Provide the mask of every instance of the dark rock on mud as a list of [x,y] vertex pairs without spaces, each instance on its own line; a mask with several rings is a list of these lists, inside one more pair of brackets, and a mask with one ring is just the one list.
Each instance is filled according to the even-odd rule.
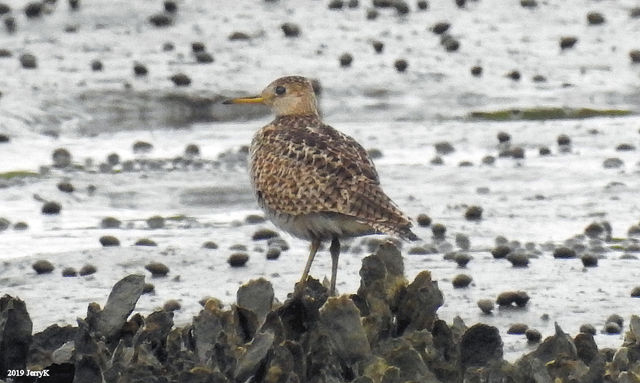
[[384,43],[378,40],[376,40],[372,42],[372,45],[376,53],[382,53],[384,49]]
[[629,52],[629,56],[631,60],[631,62],[635,64],[640,63],[640,50],[638,50],[634,49]]
[[344,4],[342,0],[331,0],[328,5],[328,9],[333,10],[340,10],[343,8]]
[[427,10],[429,6],[429,3],[425,0],[420,0],[416,2],[417,9],[420,10]]
[[32,264],[32,267],[37,274],[46,274],[51,273],[54,269],[54,267],[52,263],[47,260],[38,260]]
[[91,60],[90,66],[93,72],[94,71],[102,71],[104,66],[103,65],[102,61],[98,60],[93,60],[92,62]]
[[151,283],[144,283],[143,289],[142,292],[144,294],[149,294],[154,292],[155,290],[155,286]]
[[255,214],[252,214],[245,217],[245,223],[248,224],[257,224],[265,222],[266,220],[264,216]]
[[436,152],[440,155],[446,155],[454,152],[456,150],[455,149],[451,143],[444,141],[442,142],[438,142],[434,145]]
[[194,55],[195,58],[197,63],[203,64],[207,64],[215,62],[214,61],[214,59],[212,55],[208,52],[195,52]]
[[146,238],[141,238],[136,241],[134,245],[137,246],[157,247],[157,243],[154,241],[150,239]]
[[0,143],[6,143],[10,142],[10,137],[4,134],[1,134],[0,132]]
[[586,254],[581,257],[582,264],[586,267],[596,267],[598,264],[598,257],[593,254]]
[[469,254],[463,253],[457,253],[453,258],[453,260],[457,263],[458,267],[463,268],[472,260],[472,258]]
[[576,255],[576,251],[571,248],[564,246],[556,248],[553,252],[553,254],[554,258],[561,259],[575,258],[577,254]]
[[27,367],[26,363],[29,353],[29,348],[32,342],[32,322],[27,311],[25,303],[22,300],[5,295],[0,298],[0,379],[6,379],[9,371],[26,371]]
[[483,70],[482,66],[476,65],[470,69],[470,73],[475,77],[480,77],[482,74]]
[[145,269],[151,273],[153,278],[158,277],[165,277],[169,272],[169,267],[162,263],[158,262],[152,262],[145,265]]
[[439,22],[437,23],[431,27],[431,31],[436,34],[440,35],[443,34],[448,31],[450,27],[450,23],[446,22]]
[[260,229],[256,231],[255,231],[251,238],[255,241],[262,240],[267,240],[273,238],[278,237],[278,233],[270,229]]
[[134,63],[133,70],[135,76],[138,77],[145,76],[148,74],[148,70],[146,66],[146,65],[139,63]]
[[630,296],[633,297],[637,298],[640,297],[640,286],[635,286],[631,291]]
[[624,322],[624,320],[620,315],[616,314],[612,314],[606,319],[606,323],[612,322],[617,324],[621,327],[623,326]]
[[441,40],[441,44],[445,49],[448,52],[453,52],[457,51],[460,47],[460,43],[457,39],[447,34],[443,34]]
[[1,217],[0,218],[0,232],[1,232],[8,229],[11,223],[10,222],[10,221],[5,218]]
[[185,74],[183,73],[178,73],[173,75],[169,78],[174,84],[175,85],[179,87],[185,87],[190,85],[191,83],[191,78]]
[[97,272],[97,269],[94,265],[90,264],[86,264],[80,269],[79,274],[80,276],[84,276],[91,275]]
[[9,34],[12,34],[16,32],[17,28],[16,20],[14,16],[9,16],[4,18],[4,22],[5,28]]
[[281,25],[281,29],[286,37],[293,38],[298,37],[300,34],[300,28],[297,24],[289,22],[288,22]]
[[61,148],[57,148],[52,154],[53,166],[57,168],[65,168],[70,166],[72,161],[72,157],[68,150]]
[[234,31],[236,32],[232,32],[228,37],[228,40],[233,41],[243,41],[250,40],[251,38],[248,33],[238,31]]
[[29,227],[27,223],[23,222],[16,222],[13,227],[14,230],[19,231],[23,231],[28,229]]
[[539,155],[542,156],[547,156],[551,154],[551,152],[549,148],[545,146],[543,146],[539,148]]
[[426,214],[419,214],[416,219],[416,221],[420,227],[429,227],[432,221],[430,217]]
[[541,333],[538,330],[530,328],[525,331],[525,336],[530,343],[539,343],[542,337]]
[[75,189],[74,189],[73,185],[69,182],[61,182],[57,184],[58,191],[59,190],[66,193],[73,193]]
[[515,252],[513,252],[507,255],[507,260],[511,263],[513,267],[527,267],[529,263],[529,258],[527,254],[523,252],[519,251]]
[[266,258],[269,260],[275,260],[279,258],[281,254],[282,250],[281,251],[280,247],[274,246],[276,247],[269,247],[266,253]]
[[349,53],[343,53],[339,58],[339,62],[341,67],[350,67],[353,61],[353,56]]
[[180,310],[182,306],[181,306],[180,302],[174,299],[170,299],[163,304],[163,310],[169,312],[171,312]]
[[603,167],[606,169],[616,169],[621,167],[624,166],[624,162],[621,159],[614,157],[610,158],[608,158],[603,161]]
[[584,324],[580,326],[579,330],[581,333],[585,333],[593,335],[595,335],[597,332],[594,326],[590,324]]
[[461,233],[457,233],[455,236],[455,242],[458,247],[462,250],[467,252],[470,248],[470,244],[471,245],[469,237],[466,235]]
[[245,253],[239,252],[238,253],[234,253],[230,255],[227,261],[230,266],[233,267],[240,267],[245,266],[249,259],[249,255]]
[[537,0],[520,0],[520,5],[524,8],[536,8],[538,5]]
[[493,300],[489,299],[481,299],[477,301],[478,308],[479,307],[483,313],[487,314],[491,314],[495,306]]
[[158,13],[151,15],[148,19],[149,23],[156,27],[167,27],[173,24],[173,18],[170,14],[166,13]]
[[171,0],[165,0],[164,3],[163,2],[165,12],[172,14],[173,14],[177,13],[178,9],[177,3],[175,1]]
[[465,218],[466,219],[472,221],[478,221],[482,219],[483,208],[479,206],[472,206],[468,207],[464,214]]
[[560,38],[560,47],[562,50],[567,49],[573,48],[575,44],[576,44],[578,40],[576,37],[572,36],[565,36]]
[[100,237],[99,241],[103,247],[115,247],[120,246],[120,241],[114,236],[109,235],[105,235],[105,236]]
[[24,11],[25,14],[27,18],[36,18],[42,16],[43,4],[42,2],[30,2],[25,6]]
[[507,291],[499,294],[497,298],[496,303],[500,306],[510,306],[515,305],[519,307],[524,307],[528,302],[530,298],[526,292],[522,291]]
[[48,201],[43,204],[41,210],[42,214],[49,215],[56,215],[60,213],[62,207],[59,203],[52,201]]
[[101,228],[106,229],[115,228],[119,228],[121,225],[121,221],[113,217],[107,217],[103,218],[100,224]]
[[399,59],[394,62],[394,66],[398,72],[405,72],[408,67],[408,63],[406,59]]
[[439,239],[440,240],[445,238],[446,230],[446,226],[442,224],[438,223],[434,223],[436,224],[431,225],[432,234],[435,239]]
[[37,59],[34,55],[29,53],[24,53],[26,54],[22,54],[19,58],[19,60],[23,68],[28,69],[33,69],[37,68]]
[[164,228],[165,224],[165,219],[161,216],[152,216],[146,220],[147,226],[152,230]]
[[605,18],[602,14],[598,12],[592,11],[587,14],[587,21],[589,25],[600,25],[604,23],[605,23]]
[[514,81],[518,81],[521,79],[521,75],[519,71],[517,70],[513,70],[505,75],[507,77]]
[[523,323],[515,323],[510,326],[507,331],[507,334],[511,334],[520,335],[525,334],[525,333],[529,328],[529,326]]
[[472,326],[464,332],[460,340],[460,363],[463,369],[471,367],[485,367],[494,362],[498,362],[502,361],[503,351],[503,344],[497,328],[489,325],[479,323]]
[[0,16],[1,16],[10,12],[11,12],[11,7],[8,5],[4,3],[0,3]]
[[457,274],[452,281],[454,288],[464,288],[469,286],[472,281],[472,277],[466,274]]
[[625,143],[623,143],[616,146],[616,151],[632,151],[636,150],[635,146],[631,144]]
[[622,329],[622,328],[618,323],[614,322],[606,322],[604,328],[604,332],[607,334],[617,334],[621,333]]
[[218,249],[219,246],[215,242],[211,241],[206,241],[208,242],[203,243],[202,247],[206,249]]

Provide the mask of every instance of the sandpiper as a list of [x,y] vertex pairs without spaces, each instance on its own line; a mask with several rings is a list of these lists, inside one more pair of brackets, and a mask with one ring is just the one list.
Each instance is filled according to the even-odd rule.
[[366,150],[355,140],[322,122],[317,110],[316,99],[310,80],[300,76],[286,76],[273,81],[257,96],[225,100],[225,104],[260,103],[269,106],[276,113],[276,118],[257,132],[251,143],[249,165],[252,186],[259,205],[274,224],[281,229],[297,237],[311,241],[310,252],[300,281],[305,283],[317,251],[323,241],[331,241],[332,270],[329,294],[335,295],[336,279],[340,249],[340,239],[373,234],[390,234],[409,240],[418,240],[417,236],[411,231],[412,222],[382,190],[376,169]]

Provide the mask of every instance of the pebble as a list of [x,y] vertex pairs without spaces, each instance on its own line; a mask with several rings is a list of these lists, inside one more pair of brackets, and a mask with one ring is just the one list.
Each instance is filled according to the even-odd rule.
[[348,7],[354,9],[352,8],[357,8],[359,5],[359,1],[357,0],[349,0],[348,5]]
[[99,240],[99,241],[103,247],[115,247],[120,246],[120,242],[116,237],[109,235],[105,235],[107,236],[102,236]]
[[79,271],[79,275],[81,276],[85,276],[93,274],[97,272],[97,269],[94,265],[90,264],[85,264]]
[[407,3],[403,0],[396,0],[393,5],[398,15],[405,15],[409,13],[410,9]]
[[267,240],[271,238],[278,237],[278,233],[270,229],[260,229],[256,231],[255,231],[253,235],[252,236],[252,240],[256,241],[261,240]]
[[629,14],[631,18],[640,18],[640,7],[635,7],[630,9]]
[[163,306],[163,310],[169,312],[177,311],[181,309],[181,305],[178,300],[173,299],[169,299],[171,300],[166,301]]
[[627,233],[629,237],[639,237],[640,235],[640,224],[638,225],[634,225],[630,226]]
[[204,64],[206,64],[214,62],[214,58],[213,57],[210,53],[206,52],[195,52],[194,55],[197,63]]
[[605,232],[605,228],[600,224],[596,222],[592,222],[584,229],[584,233],[590,238],[600,238]]
[[170,26],[173,22],[173,18],[168,14],[164,13],[158,13],[151,15],[148,19],[149,23],[156,27],[166,27]]
[[448,31],[450,27],[450,23],[446,22],[439,22],[437,23],[431,27],[431,31],[436,34],[440,35],[443,34]]
[[499,143],[507,143],[511,141],[511,135],[505,132],[502,131],[497,134],[497,138]]
[[468,236],[464,234],[458,232],[455,236],[455,242],[456,244],[461,250],[468,251],[470,247],[470,241]]
[[164,228],[165,224],[165,219],[161,216],[157,216],[158,215],[150,217],[146,220],[147,226],[151,229],[159,229]]
[[419,10],[427,10],[429,5],[427,1],[425,0],[421,0],[417,1],[416,5]]
[[55,215],[59,214],[61,210],[61,206],[59,203],[52,201],[48,201],[42,205],[41,212],[46,215]]
[[185,149],[184,153],[186,157],[191,158],[198,157],[200,154],[200,149],[198,145],[194,144],[188,144],[185,148]]
[[235,31],[236,32],[232,32],[228,37],[228,40],[233,41],[243,41],[250,40],[251,37],[246,33],[245,32]]
[[158,262],[152,262],[145,265],[145,269],[151,273],[153,278],[160,277],[165,277],[169,272],[169,267],[162,263]]
[[144,294],[149,294],[154,292],[155,288],[155,286],[151,283],[144,283],[143,289],[142,292]]
[[616,314],[612,314],[606,319],[605,323],[612,322],[617,324],[621,327],[623,326],[624,322],[624,320],[620,315]]
[[146,238],[140,238],[142,239],[138,239],[135,243],[135,246],[141,246],[156,247],[157,245],[158,244],[154,241],[150,239]]
[[435,165],[442,165],[444,164],[444,160],[439,156],[435,156],[434,158],[430,160],[430,164]]
[[4,19],[5,28],[9,34],[15,33],[15,32],[17,28],[15,17],[11,16],[9,16]]
[[120,158],[118,154],[116,153],[112,153],[107,156],[107,163],[111,166],[115,166],[120,163]]
[[351,66],[353,60],[353,56],[349,53],[343,53],[339,58],[340,66],[344,67],[348,67]]
[[442,224],[438,223],[436,223],[431,226],[432,233],[434,238],[439,239],[443,239],[445,238],[446,230],[446,226]]
[[636,298],[640,298],[640,286],[635,286],[631,291],[630,296]]
[[144,64],[138,63],[134,63],[133,69],[134,73],[134,75],[138,77],[142,76],[146,76],[148,74],[148,70],[146,66]]
[[62,270],[62,276],[65,277],[76,277],[78,274],[74,267],[67,267]]
[[615,169],[624,166],[624,162],[621,159],[613,157],[614,158],[608,158],[603,161],[603,167],[606,169]]
[[483,208],[478,206],[472,206],[468,207],[464,214],[465,218],[466,219],[472,221],[478,221],[482,219]]
[[36,18],[41,16],[42,14],[43,7],[43,3],[39,2],[29,2],[25,7],[24,12],[27,18]]
[[635,64],[640,63],[640,50],[634,49],[629,52],[629,56],[631,60],[631,62]]
[[24,222],[18,222],[14,224],[13,229],[17,231],[21,231],[29,229],[28,228],[28,224]]
[[553,254],[554,258],[558,259],[562,259],[575,258],[577,254],[576,255],[576,251],[568,247],[564,246],[556,248],[553,252]]
[[178,9],[178,7],[175,1],[171,0],[165,0],[164,3],[164,8],[165,12],[173,14],[177,13]]
[[539,343],[542,337],[541,333],[538,330],[530,328],[525,331],[525,335],[529,343]]
[[230,266],[233,267],[241,267],[245,265],[249,259],[249,255],[245,253],[234,253],[229,256],[229,257],[227,261]]
[[579,329],[580,332],[583,333],[594,335],[596,335],[597,331],[595,327],[593,325],[589,324],[582,324]]
[[490,299],[481,299],[477,301],[478,308],[479,307],[483,313],[487,314],[491,314],[491,313],[495,306],[494,305],[494,301]]
[[279,247],[275,246],[277,247],[269,247],[266,253],[266,258],[269,260],[274,260],[278,259],[281,254],[281,250],[282,251]]
[[38,260],[32,264],[32,267],[37,274],[44,274],[51,273],[54,269],[54,267],[52,263],[47,260]]
[[596,267],[598,264],[598,257],[592,254],[586,254],[581,257],[582,264],[586,267]]
[[412,255],[423,255],[432,254],[433,252],[429,249],[425,247],[421,246],[413,246],[415,247],[411,247],[407,252],[407,254]]
[[605,333],[610,334],[617,334],[621,333],[622,329],[620,325],[618,323],[612,322],[608,322],[605,324],[604,331]]
[[525,8],[534,8],[538,6],[538,4],[536,0],[520,0],[520,5]]
[[375,9],[368,9],[367,12],[366,16],[367,20],[374,20],[379,16],[379,12]]
[[572,36],[564,36],[566,37],[561,37],[560,42],[560,47],[562,50],[567,49],[573,48],[574,46],[578,40],[576,37]]
[[384,43],[378,40],[376,40],[372,42],[372,45],[376,53],[382,53],[384,49]]
[[587,21],[589,25],[599,25],[605,23],[605,19],[603,15],[601,13],[597,12],[589,12],[587,15]]
[[102,71],[103,69],[103,65],[102,61],[96,59],[91,61],[90,66],[93,72],[94,71]]
[[11,7],[8,5],[4,3],[0,3],[0,16],[1,16],[10,12],[11,12]]
[[397,71],[403,73],[401,72],[405,72],[408,67],[408,63],[407,60],[403,59],[397,59],[394,63],[394,65]]
[[10,221],[5,218],[1,217],[0,218],[0,232],[6,230],[10,225]]
[[444,141],[443,142],[439,142],[434,145],[436,152],[437,153],[441,155],[446,155],[454,152],[456,150],[455,149],[451,143]]
[[543,146],[539,148],[539,155],[542,156],[547,156],[551,154],[551,152],[549,148],[545,146]]
[[206,241],[202,246],[203,248],[208,249],[218,249],[218,245],[215,242],[211,241]]
[[514,81],[518,81],[521,79],[521,75],[519,71],[517,70],[512,70],[512,71],[506,74],[506,76]]
[[69,151],[63,148],[58,148],[53,151],[52,156],[53,166],[57,168],[65,168],[71,165],[72,157]]
[[524,333],[529,329],[528,325],[527,325],[523,323],[516,323],[511,325],[507,331],[507,334],[518,335],[526,334]]
[[59,190],[66,193],[70,193],[74,192],[74,188],[72,184],[68,182],[61,182],[57,184],[58,191]]
[[470,70],[470,73],[475,77],[479,77],[482,75],[483,71],[483,70],[482,66],[476,65],[477,66],[473,66]]
[[422,227],[426,227],[430,226],[432,221],[430,217],[426,214],[419,214],[416,219],[418,226]]
[[469,286],[469,285],[472,281],[472,277],[466,274],[457,274],[452,281],[453,287],[456,288],[465,288]]
[[206,51],[206,47],[204,43],[200,41],[196,41],[191,43],[191,49],[193,53],[204,52]]
[[247,251],[247,246],[243,244],[235,244],[231,246],[230,245],[229,250],[238,251]]
[[532,76],[532,81],[536,83],[543,83],[547,81],[547,78],[544,76],[539,74]]
[[0,132],[0,143],[6,143],[10,142],[10,137],[4,134],[1,134]]
[[511,306],[514,304],[520,307],[524,307],[528,302],[530,298],[526,292],[522,291],[507,291],[499,294],[497,298],[496,303],[500,306]]
[[328,9],[333,10],[340,10],[343,8],[344,4],[342,0],[331,0],[328,5]]
[[381,150],[376,148],[372,148],[367,151],[369,155],[370,158],[375,160],[383,157],[383,154]]
[[616,148],[616,151],[633,151],[636,149],[634,145],[626,143],[621,143],[623,144],[619,144]]
[[472,258],[471,256],[465,253],[459,253],[455,255],[454,260],[457,263],[459,267],[464,268],[469,263]]
[[267,246],[270,247],[277,247],[281,249],[281,251],[286,251],[290,249],[289,245],[285,240],[280,237],[273,237],[275,238],[268,239],[267,242]]
[[178,73],[173,75],[169,78],[176,86],[181,87],[189,86],[191,84],[191,80],[190,77],[183,73]]
[[456,39],[449,35],[444,35],[441,39],[441,44],[445,49],[448,52],[453,52],[458,50],[460,46],[460,42]]
[[482,157],[482,163],[486,165],[493,165],[495,162],[495,158],[496,157],[489,155]]
[[511,253],[506,256],[507,260],[511,263],[513,267],[527,267],[529,263],[529,259],[526,253],[522,252],[514,252],[516,253]]
[[121,225],[121,221],[113,217],[106,217],[101,220],[101,222],[100,226],[105,229],[115,228],[119,228]]

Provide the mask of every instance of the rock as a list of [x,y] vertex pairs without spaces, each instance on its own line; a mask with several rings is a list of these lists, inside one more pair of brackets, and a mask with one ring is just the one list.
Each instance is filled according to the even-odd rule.
[[604,328],[604,332],[608,334],[617,334],[621,333],[622,329],[620,325],[618,323],[612,322],[606,322]]
[[541,333],[538,330],[530,328],[525,331],[525,336],[530,343],[538,343],[540,342],[542,337]]
[[366,15],[367,20],[374,20],[378,17],[379,13],[376,9],[368,9]]
[[0,3],[0,16],[11,12],[11,7],[8,5],[4,3]]
[[273,238],[278,237],[278,233],[270,229],[260,229],[256,231],[255,231],[253,235],[252,236],[252,240],[256,241],[261,240],[267,240]]
[[1,217],[0,218],[0,232],[1,232],[8,229],[7,228],[10,226],[10,221],[5,218]]
[[478,221],[482,219],[482,215],[483,211],[482,207],[476,206],[469,206],[465,212],[465,219],[472,221]]
[[153,278],[161,277],[165,277],[169,272],[169,266],[168,268],[165,264],[158,262],[152,262],[145,265],[145,269],[150,272],[151,272]]
[[607,318],[606,323],[611,322],[613,322],[617,324],[621,327],[623,326],[624,322],[624,320],[620,315],[616,314],[612,314]]
[[472,281],[472,277],[466,274],[457,274],[452,281],[454,288],[465,288],[469,286],[469,285]]
[[19,60],[23,68],[28,69],[33,69],[37,68],[37,60],[36,58],[33,54],[27,53],[23,54],[19,57]]
[[471,74],[475,77],[479,77],[482,75],[483,71],[483,70],[482,66],[476,65],[470,69]]
[[251,214],[246,217],[245,218],[245,223],[248,224],[257,224],[265,222],[266,220],[264,216],[255,214]]
[[79,8],[80,4],[80,0],[68,0],[68,2],[69,8],[73,11],[77,11]]
[[633,7],[635,8],[631,8],[629,13],[631,18],[640,18],[640,7]]
[[472,258],[471,256],[465,253],[459,253],[454,256],[454,260],[458,265],[459,267],[464,268],[469,263]]
[[145,294],[149,294],[154,292],[155,288],[155,286],[151,283],[145,283],[143,287],[142,293]]
[[530,298],[526,292],[522,291],[507,291],[499,294],[497,298],[496,303],[500,306],[511,306],[514,304],[519,307],[524,307],[528,302]]
[[640,298],[640,286],[636,286],[631,290],[631,294],[630,292],[631,297]]
[[444,239],[445,237],[446,231],[446,227],[442,224],[438,223],[434,223],[436,224],[431,225],[432,234],[435,239]]
[[105,229],[118,228],[121,226],[121,221],[113,217],[106,217],[102,219],[100,224],[101,228]]
[[146,238],[141,238],[136,241],[134,245],[137,246],[157,247],[157,243],[154,241],[150,239]]
[[516,323],[511,325],[507,331],[507,334],[518,335],[526,334],[524,333],[529,329],[528,325],[527,325],[523,323]]
[[32,342],[32,322],[27,311],[25,303],[22,300],[5,295],[0,298],[0,376],[5,377],[7,376],[8,371],[26,371],[28,354],[29,348]]
[[60,168],[65,168],[70,166],[72,161],[72,157],[68,150],[61,148],[57,148],[52,154],[53,167]]
[[605,232],[605,231],[604,227],[600,224],[596,222],[593,222],[587,226],[584,231],[586,235],[590,238],[600,238]]
[[405,293],[398,305],[397,317],[398,328],[406,332],[417,331],[424,329],[428,330],[432,328],[434,322],[437,318],[436,313],[437,309],[444,303],[443,295],[438,286],[437,282],[431,280],[431,276],[430,272],[425,270],[420,272],[412,283],[407,286]]
[[107,163],[111,166],[115,166],[119,164],[120,162],[120,158],[118,154],[116,153],[112,153],[107,156]]
[[383,157],[382,151],[376,148],[372,148],[367,151],[369,155],[370,158],[375,160]]
[[102,61],[96,59],[91,61],[90,66],[93,72],[94,71],[102,71],[103,69],[103,65]]
[[409,13],[410,9],[407,3],[403,0],[395,0],[393,3],[393,7],[394,7],[398,15],[405,15]]
[[608,158],[603,161],[603,167],[606,169],[615,169],[624,166],[624,162],[621,159],[613,157],[615,158]]
[[236,294],[236,301],[238,306],[254,313],[258,320],[258,324],[261,325],[264,321],[268,313],[271,311],[274,300],[274,292],[273,287],[270,282],[263,278],[252,280],[240,286]]
[[343,53],[339,58],[340,66],[343,67],[350,67],[352,63],[353,59],[353,56],[349,53]]
[[144,64],[138,63],[134,63],[133,70],[136,77],[146,76],[148,74],[148,70],[146,66]]
[[218,245],[215,242],[211,241],[206,241],[202,246],[203,248],[208,249],[218,249]]
[[511,141],[511,135],[505,132],[502,131],[497,134],[497,138],[499,143],[507,143]]
[[15,33],[17,28],[16,23],[15,17],[11,16],[7,16],[9,17],[5,17],[4,20],[5,27],[8,33],[11,34]]
[[27,18],[36,18],[41,16],[42,14],[43,7],[43,3],[39,2],[29,2],[25,7],[24,12]]
[[464,234],[460,233],[457,233],[455,237],[455,242],[458,247],[462,250],[467,252],[470,248],[470,241],[468,236]]
[[59,190],[66,193],[70,193],[74,192],[74,188],[72,184],[68,182],[61,182],[57,184],[58,191]]
[[28,228],[28,224],[24,222],[18,222],[14,224],[14,230],[19,231],[27,230]]
[[442,142],[438,142],[434,145],[436,152],[440,155],[446,155],[454,152],[455,151],[454,147],[448,142],[444,141]]
[[627,233],[629,237],[636,237],[640,236],[640,224],[638,225],[634,225],[630,226]]
[[427,10],[428,8],[428,2],[425,0],[418,0],[416,4],[417,8],[417,9],[422,10]]
[[185,149],[184,153],[187,158],[194,158],[200,156],[200,149],[198,145],[194,144],[188,144]]
[[59,214],[61,210],[61,206],[59,203],[52,201],[48,201],[43,204],[41,210],[42,214],[49,215],[55,215]]
[[354,9],[352,8],[357,8],[359,5],[359,1],[357,0],[349,0],[348,3],[348,7]]
[[547,156],[551,154],[551,152],[549,148],[545,146],[543,146],[539,148],[539,155],[542,156]]
[[434,158],[430,160],[430,164],[435,165],[442,165],[444,164],[444,160],[439,156],[435,156]]
[[178,7],[176,2],[172,0],[165,0],[164,3],[163,2],[165,12],[172,14],[173,14],[177,13]]
[[536,8],[538,5],[537,0],[520,0],[520,5],[524,8]]
[[291,38],[295,38],[300,36],[300,28],[297,24],[289,22],[288,22],[281,25],[281,29],[283,32],[285,37]]
[[468,0],[455,0],[456,5],[460,8],[464,8],[466,5],[466,1]]
[[47,260],[38,260],[32,264],[32,268],[36,271],[37,274],[46,274],[51,273],[54,269],[54,267],[52,263]]
[[191,43],[191,49],[193,53],[204,52],[206,51],[206,47],[204,43],[200,41],[196,41]]
[[598,264],[598,257],[592,254],[586,254],[581,257],[582,264],[586,267],[596,267]]
[[431,27],[431,31],[435,34],[441,35],[448,31],[450,27],[450,23],[446,22],[439,22],[437,23]]
[[598,349],[594,339],[593,335],[595,335],[595,328],[593,328],[594,333],[586,332],[582,332],[575,337],[574,342],[576,348],[576,352],[579,359],[583,361],[585,364],[590,365],[595,358],[597,357],[598,353]]
[[545,76],[538,74],[532,77],[532,81],[536,83],[542,83],[547,82],[547,78]]
[[441,39],[441,44],[445,49],[448,52],[453,52],[458,50],[460,46],[460,42],[456,39],[449,35],[444,35]]
[[150,16],[149,15],[148,22],[151,24],[156,27],[167,27],[173,24],[173,19],[170,14],[164,13],[157,13]]
[[163,310],[169,312],[178,311],[181,309],[181,305],[178,301],[174,299],[170,299],[163,304]]
[[578,40],[576,37],[572,36],[565,36],[560,38],[560,48],[563,50],[573,48],[576,43]]
[[254,374],[260,364],[262,364],[266,357],[274,342],[275,338],[274,333],[266,331],[258,334],[249,345],[246,352],[239,360],[234,373],[234,381],[241,382],[248,381]]
[[343,8],[344,4],[342,0],[331,0],[328,5],[328,9],[333,10],[340,10]]
[[635,64],[640,63],[640,50],[634,49],[629,52],[629,56],[631,60],[631,62]]
[[497,328],[486,324],[478,323],[466,330],[460,339],[460,362],[463,368],[474,367],[483,367],[488,365],[493,361],[501,361],[503,354],[503,344]]
[[384,49],[384,43],[378,40],[376,40],[372,42],[372,45],[376,53],[382,53]]
[[149,218],[146,221],[148,227],[153,230],[158,229],[164,228],[165,224],[165,220],[163,217],[159,216],[156,215]]
[[488,299],[481,299],[477,301],[478,308],[479,307],[483,313],[487,314],[491,314],[491,313],[494,308],[494,303],[492,300]]
[[556,248],[553,252],[553,254],[554,258],[558,259],[562,259],[575,258],[576,256],[576,251],[568,247],[564,246]]
[[395,67],[398,72],[405,72],[408,67],[408,64],[406,60],[404,59],[399,59],[395,61],[394,64]]
[[197,52],[193,54],[195,58],[197,63],[203,64],[207,64],[215,62],[213,57],[210,53],[206,52]]
[[619,144],[616,148],[616,151],[633,151],[637,148],[631,144],[625,143],[621,143],[623,144]]
[[603,15],[601,13],[597,12],[589,12],[587,15],[587,21],[589,25],[600,25],[604,23],[605,23],[605,19]]
[[10,142],[10,137],[4,134],[1,134],[0,132],[0,143],[6,143]]
[[335,347],[335,351],[340,358],[349,364],[352,364],[370,357],[371,351],[367,336],[361,322],[360,316],[360,312],[351,299],[344,295],[339,297],[330,297],[320,311],[320,322],[327,330],[327,335],[329,339]]
[[505,76],[513,80],[514,81],[519,81],[521,77],[521,75],[519,71],[517,70],[513,70],[510,72]]
[[249,255],[245,253],[234,253],[229,256],[229,257],[227,261],[231,267],[240,267],[245,266],[245,265],[249,259]]
[[430,226],[432,220],[431,219],[427,214],[419,214],[416,219],[416,221],[420,227],[426,227]]
[[579,330],[581,333],[585,333],[593,335],[596,335],[596,330],[594,326],[590,324],[584,324],[580,326]]
[[274,260],[278,259],[281,253],[281,249],[278,247],[269,247],[266,253],[266,258],[269,260]]
[[526,253],[522,252],[515,252],[507,255],[507,260],[511,263],[513,267],[527,267],[529,263],[529,258]]
[[191,80],[190,77],[183,73],[178,73],[173,75],[169,78],[174,84],[175,85],[179,87],[189,86],[191,84]]
[[238,31],[236,31],[229,35],[228,39],[231,41],[243,41],[250,40],[251,37],[246,33]]
[[90,264],[86,264],[80,269],[79,274],[80,276],[84,276],[91,275],[97,272],[97,269],[94,265]]
[[230,245],[229,250],[238,251],[247,251],[247,246],[243,244],[235,244],[231,246]]
[[133,310],[142,292],[144,284],[144,276],[135,274],[126,276],[115,284],[110,293],[103,310],[97,313],[96,325],[96,329],[98,333],[110,339],[117,335],[124,325],[126,320]]
[[120,246],[120,241],[115,237],[110,235],[106,235],[101,237],[100,237],[99,241],[103,247],[115,247]]

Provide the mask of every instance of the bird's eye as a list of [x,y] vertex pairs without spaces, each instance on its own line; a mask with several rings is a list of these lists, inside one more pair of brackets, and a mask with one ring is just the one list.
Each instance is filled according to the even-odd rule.
[[287,89],[283,86],[277,86],[275,89],[275,94],[279,96],[285,94],[286,90]]

